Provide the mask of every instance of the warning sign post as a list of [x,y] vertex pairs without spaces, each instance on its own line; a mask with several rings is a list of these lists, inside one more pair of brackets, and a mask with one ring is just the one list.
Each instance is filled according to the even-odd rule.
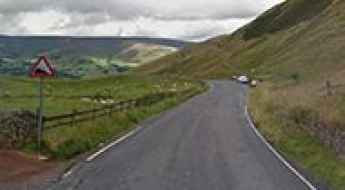
[[54,68],[52,64],[51,64],[46,56],[41,56],[37,59],[39,60],[34,64],[30,70],[30,77],[35,78],[39,78],[39,101],[38,116],[37,120],[38,120],[37,124],[38,140],[38,150],[39,156],[38,154],[38,159],[42,159],[41,154],[41,145],[43,133],[43,114],[44,88],[44,78],[47,77],[54,77],[56,73]]
[[38,60],[32,67],[30,71],[30,76],[34,78],[52,77],[56,76],[55,75],[55,71],[52,65],[46,56],[40,56],[38,59]]

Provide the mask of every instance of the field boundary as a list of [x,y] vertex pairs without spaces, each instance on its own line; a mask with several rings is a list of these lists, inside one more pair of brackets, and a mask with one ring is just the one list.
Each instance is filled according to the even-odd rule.
[[80,111],[74,110],[70,113],[46,117],[43,118],[43,124],[45,130],[66,126],[74,127],[78,123],[88,122],[102,117],[107,117],[105,116],[111,117],[113,113],[123,111],[125,111],[139,107],[151,105],[164,99],[176,96],[183,95],[187,95],[191,94],[190,90],[184,90],[186,91],[177,92],[161,93],[145,96],[141,98],[118,102],[93,109]]

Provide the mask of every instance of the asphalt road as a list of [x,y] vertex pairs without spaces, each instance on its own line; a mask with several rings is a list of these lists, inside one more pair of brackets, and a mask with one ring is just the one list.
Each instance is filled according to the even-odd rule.
[[62,190],[193,190],[302,190],[308,188],[275,157],[255,134],[249,126],[244,114],[246,95],[246,87],[239,84],[227,81],[215,81],[208,92],[194,98],[182,105],[162,114],[158,117],[145,121],[141,125],[146,127],[142,131],[113,148],[91,163],[86,163],[59,184],[55,189]]

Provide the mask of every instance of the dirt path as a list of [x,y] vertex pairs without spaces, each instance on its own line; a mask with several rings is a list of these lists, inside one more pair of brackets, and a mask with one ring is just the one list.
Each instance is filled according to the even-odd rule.
[[62,170],[61,164],[54,162],[39,161],[32,157],[16,151],[0,151],[0,190],[37,190],[44,189],[52,181],[56,179]]

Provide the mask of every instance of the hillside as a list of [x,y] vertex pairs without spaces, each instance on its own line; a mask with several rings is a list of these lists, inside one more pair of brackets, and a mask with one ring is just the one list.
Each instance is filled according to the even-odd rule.
[[[233,73],[248,72],[252,70],[253,74],[271,77],[286,78],[298,70],[301,72],[308,71],[312,66],[314,74],[326,70],[322,69],[329,64],[340,65],[344,56],[343,49],[345,14],[344,10],[345,2],[333,0],[290,0],[279,5],[268,11],[251,23],[231,35],[222,36],[191,47],[186,50],[179,53],[168,56],[158,61],[154,64],[140,69],[152,73],[167,73],[181,75],[192,76],[196,78],[228,78]],[[166,64],[161,65],[162,61]]]
[[[124,71],[133,66],[144,64],[149,60],[152,61],[162,56],[170,54],[181,48],[185,47],[188,43],[180,41],[167,39],[130,37],[126,38],[106,37],[75,37],[53,36],[0,36],[0,74],[13,75],[26,75],[29,67],[35,61],[35,57],[40,54],[47,54],[57,67],[59,72],[59,76],[70,77],[80,77],[93,75],[114,74]],[[130,52],[124,56],[123,52]],[[141,48],[132,49],[137,46]]]
[[345,127],[345,61],[345,1],[337,0],[288,0],[283,3],[269,10],[252,22],[230,35],[225,35],[190,47],[175,54],[170,55],[140,68],[139,71],[151,74],[168,75],[198,79],[217,79],[224,78],[229,79],[232,75],[247,74],[254,78],[262,80],[258,88],[252,90],[249,99],[250,110],[256,121],[257,125],[270,141],[281,150],[291,159],[299,163],[335,189],[344,189]]
[[140,65],[147,63],[149,63],[155,60],[175,52],[178,51],[178,47],[167,46],[163,46],[158,44],[154,44],[136,43],[123,50],[123,51],[119,53],[119,58],[124,61],[128,63],[132,63]]
[[[338,0],[289,0],[266,12],[251,23],[240,29],[231,35],[221,36],[203,43],[194,45],[180,52],[165,57],[139,69],[142,72],[153,74],[164,74],[202,79],[217,78],[229,78],[235,74],[247,74],[271,84],[273,89],[278,89],[291,97],[298,96],[302,99],[308,96],[307,100],[319,105],[323,109],[324,115],[331,115],[329,121],[344,115],[342,106],[344,102],[342,96],[345,92],[345,66],[344,61],[345,55],[344,51],[345,45],[344,41],[345,21],[345,2]],[[327,103],[319,99],[326,95],[326,84],[330,87],[334,98]],[[335,114],[332,110],[338,110]],[[334,100],[334,104],[329,105]]]

